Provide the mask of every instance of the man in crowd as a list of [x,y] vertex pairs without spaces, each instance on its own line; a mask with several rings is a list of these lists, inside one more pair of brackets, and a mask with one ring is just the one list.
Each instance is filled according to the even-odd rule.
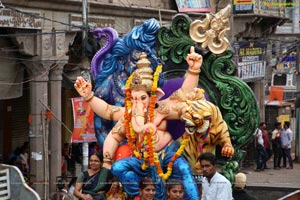
[[245,188],[246,188],[246,182],[247,178],[245,174],[243,173],[239,173],[235,175],[235,181],[233,187],[233,196],[234,200],[258,200],[255,197],[250,195]]
[[204,177],[202,180],[202,195],[201,200],[232,200],[232,188],[231,184],[224,176],[217,172],[217,160],[214,154],[210,153],[202,153],[199,158],[201,167],[203,171],[203,175]]
[[[290,123],[287,121],[284,122],[284,127],[282,131],[281,138],[281,144],[283,159],[283,167],[287,167],[287,170],[288,169],[293,169],[293,161],[291,155],[291,145],[293,134],[290,128]],[[286,158],[288,158],[289,166],[288,168],[287,165],[286,164]]]
[[267,161],[271,158],[272,154],[272,151],[270,143],[269,135],[266,127],[266,123],[264,122],[261,123],[262,130],[261,128],[262,132],[262,133],[264,144],[265,149],[267,153],[267,159],[265,164],[264,169],[269,169],[267,165]]
[[256,135],[256,149],[257,153],[256,158],[256,164],[257,166],[256,171],[259,171],[257,172],[264,170],[268,156],[268,155],[264,146],[263,134],[262,132],[264,128],[263,129],[264,123],[265,122],[261,122],[259,126],[259,129],[257,134]]
[[280,169],[280,162],[279,157],[281,157],[281,125],[280,121],[275,123],[275,128],[272,133],[272,146],[274,157],[273,159],[274,163],[274,169]]

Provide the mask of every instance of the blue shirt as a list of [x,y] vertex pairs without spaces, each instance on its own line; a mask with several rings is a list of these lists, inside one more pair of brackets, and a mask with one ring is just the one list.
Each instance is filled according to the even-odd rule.
[[292,132],[290,128],[286,129],[283,129],[282,133],[281,134],[281,147],[283,148],[288,147],[286,148],[291,148],[292,136]]

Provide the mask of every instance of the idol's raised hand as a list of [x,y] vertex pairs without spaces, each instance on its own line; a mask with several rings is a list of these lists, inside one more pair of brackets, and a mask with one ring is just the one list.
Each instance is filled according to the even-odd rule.
[[201,55],[195,52],[195,50],[194,46],[191,46],[190,51],[191,52],[187,55],[186,60],[187,64],[188,63],[190,69],[195,70],[200,70],[201,64],[202,66],[203,59]]
[[81,77],[77,77],[76,81],[74,85],[75,88],[82,98],[83,97],[87,97],[92,91],[92,86],[91,82],[86,81],[83,77],[79,76]]

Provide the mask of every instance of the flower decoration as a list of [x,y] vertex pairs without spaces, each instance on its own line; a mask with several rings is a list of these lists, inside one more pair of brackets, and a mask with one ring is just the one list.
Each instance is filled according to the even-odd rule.
[[[141,160],[143,159],[143,163],[140,167],[145,171],[149,165],[156,167],[157,172],[159,176],[165,180],[171,175],[174,163],[177,158],[181,156],[187,143],[189,142],[190,135],[186,133],[183,135],[183,139],[179,148],[173,156],[171,160],[168,164],[166,173],[164,173],[161,167],[159,158],[158,153],[155,152],[155,141],[156,143],[155,136],[156,132],[150,128],[146,129],[143,135],[139,139],[137,142],[137,136],[134,131],[132,127],[131,120],[131,109],[132,105],[131,98],[131,84],[133,80],[134,73],[126,80],[125,89],[125,114],[124,112],[125,123],[124,124],[126,132],[126,136],[128,139],[128,143],[130,148],[136,157]],[[155,106],[157,98],[157,90],[159,75],[162,70],[162,66],[160,63],[157,67],[155,72],[153,76],[153,83],[152,83],[150,99],[148,116],[147,121],[149,123],[153,123],[154,119],[155,111]]]

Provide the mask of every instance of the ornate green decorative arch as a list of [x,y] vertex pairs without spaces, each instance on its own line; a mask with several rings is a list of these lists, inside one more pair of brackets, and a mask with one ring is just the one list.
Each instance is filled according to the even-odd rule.
[[231,163],[234,163],[241,161],[245,154],[240,149],[250,141],[259,123],[259,108],[254,93],[248,85],[236,76],[236,67],[232,59],[233,55],[232,50],[227,50],[221,55],[216,55],[203,49],[190,38],[189,33],[189,27],[192,21],[186,14],[177,14],[173,19],[171,27],[161,27],[158,33],[158,54],[167,65],[167,69],[166,73],[170,71],[174,72],[178,71],[182,72],[187,66],[184,59],[188,53],[191,46],[193,45],[202,53],[204,61],[203,65],[201,69],[199,85],[200,87],[204,88],[209,97],[210,101],[219,107],[228,126],[232,143],[235,149],[235,154],[231,161],[230,161],[225,165],[222,171],[232,182],[232,176],[237,169],[236,165]]

